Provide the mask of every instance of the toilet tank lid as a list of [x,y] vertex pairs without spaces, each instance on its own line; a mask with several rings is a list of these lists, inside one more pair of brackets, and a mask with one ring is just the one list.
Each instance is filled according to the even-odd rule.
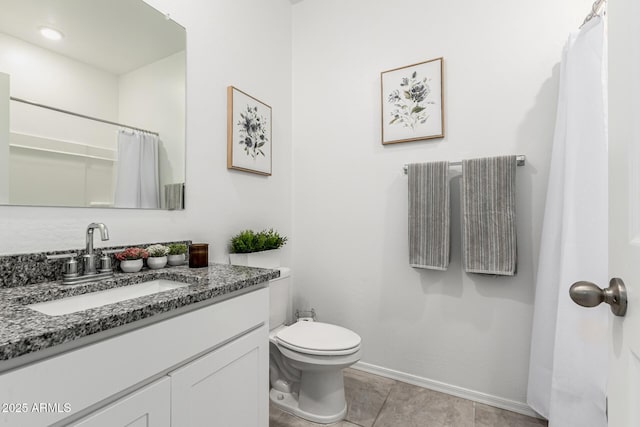
[[276,339],[284,344],[289,344],[300,349],[307,349],[317,351],[335,351],[351,349],[360,345],[361,341],[361,337],[351,330],[335,325],[320,322],[304,321],[300,321],[285,328],[276,334]]

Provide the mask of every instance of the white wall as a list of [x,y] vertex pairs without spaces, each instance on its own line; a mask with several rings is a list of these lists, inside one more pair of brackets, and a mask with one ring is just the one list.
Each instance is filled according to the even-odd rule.
[[[535,272],[555,114],[559,61],[564,42],[590,9],[591,0],[520,2],[502,0],[493,2],[400,0],[395,2],[356,0],[306,0],[293,6],[294,231],[296,248],[293,264],[298,308],[315,307],[321,320],[343,325],[357,331],[363,338],[363,362],[492,396],[506,401],[525,402]],[[447,272],[424,271],[408,267],[407,182],[402,170],[404,163],[460,159],[505,154],[526,154],[527,166],[518,169],[517,192],[519,264],[517,278],[497,278],[466,274],[461,270],[460,249],[459,177],[452,180],[452,262]],[[380,71],[444,56],[445,139],[382,146],[380,142]]]
[[[185,170],[185,52],[182,51],[123,75],[119,76],[119,123],[129,124],[159,133],[161,141],[159,155],[159,167],[161,198],[164,199],[164,184],[184,182]],[[153,105],[154,109],[149,109],[148,105]]]
[[[0,206],[0,253],[12,253],[60,248],[84,247],[85,226],[94,221],[104,222],[109,226],[111,242],[96,242],[98,246],[185,238],[210,243],[209,256],[212,261],[226,262],[227,242],[231,235],[244,228],[274,227],[287,236],[291,234],[291,8],[289,0],[262,1],[258,0],[227,0],[212,2],[205,0],[178,2],[167,0],[149,0],[148,3],[171,16],[187,29],[187,140],[186,211],[165,211],[71,208],[39,208]],[[227,85],[234,85],[273,106],[273,176],[267,177],[226,170],[226,89]],[[287,263],[290,244],[284,255]]]

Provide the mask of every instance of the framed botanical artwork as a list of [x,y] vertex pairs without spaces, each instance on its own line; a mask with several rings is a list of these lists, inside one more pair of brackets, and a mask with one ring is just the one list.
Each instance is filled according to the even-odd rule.
[[227,89],[227,168],[265,175],[271,175],[272,163],[272,110],[270,106],[230,85]]
[[386,71],[381,73],[381,82],[382,144],[387,144],[423,140],[444,137],[443,82],[443,57]]

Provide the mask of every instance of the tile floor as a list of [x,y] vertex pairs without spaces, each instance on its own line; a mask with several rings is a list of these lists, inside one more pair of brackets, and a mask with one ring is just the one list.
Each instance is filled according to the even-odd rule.
[[[348,406],[348,412],[345,420],[331,425],[335,427],[525,427],[548,426],[546,421],[530,417],[441,393],[353,369],[344,370],[345,390]],[[321,425],[297,418],[270,405],[270,427],[316,427]]]

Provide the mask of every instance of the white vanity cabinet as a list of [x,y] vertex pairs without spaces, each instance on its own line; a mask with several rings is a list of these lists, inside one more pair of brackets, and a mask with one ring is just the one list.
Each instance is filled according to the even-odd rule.
[[59,355],[0,374],[0,402],[26,403],[25,409],[38,402],[56,403],[56,411],[0,413],[0,426],[40,427],[44,425],[94,427],[141,426],[179,426],[268,427],[268,287],[259,289],[93,343]]

